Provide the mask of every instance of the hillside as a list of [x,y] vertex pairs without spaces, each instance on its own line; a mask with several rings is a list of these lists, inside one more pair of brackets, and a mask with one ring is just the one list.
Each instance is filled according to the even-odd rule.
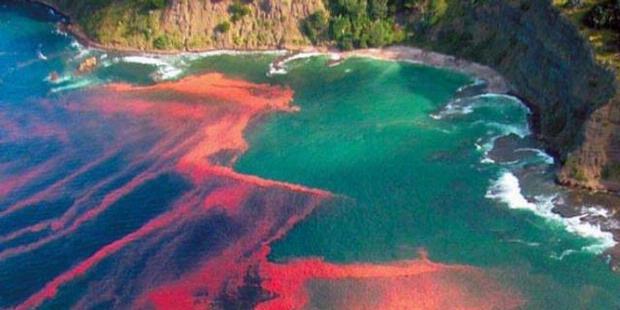
[[321,0],[289,1],[267,0],[260,1],[172,0],[143,0],[115,1],[47,0],[47,2],[72,17],[72,21],[92,40],[107,47],[147,50],[188,50],[225,48],[254,49],[279,46],[291,48],[310,44],[310,42],[300,31],[299,22],[313,12],[325,9]]
[[[620,127],[620,105],[616,95],[616,78],[613,72],[615,51],[600,47],[600,42],[614,38],[609,29],[589,30],[580,20],[599,1],[483,0],[313,0],[149,0],[113,1],[45,0],[72,17],[74,31],[85,33],[89,38],[105,47],[127,49],[174,51],[230,48],[241,49],[263,49],[281,47],[293,49],[311,44],[338,47],[342,49],[377,47],[393,44],[411,44],[457,56],[493,67],[503,75],[534,112],[533,124],[535,131],[551,152],[565,164],[558,177],[562,183],[586,188],[620,190],[620,138],[616,137]],[[584,38],[589,38],[597,53],[595,59],[591,45]]]

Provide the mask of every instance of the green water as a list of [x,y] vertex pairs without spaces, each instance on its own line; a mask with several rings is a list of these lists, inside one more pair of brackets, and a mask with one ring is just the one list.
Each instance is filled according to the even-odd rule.
[[[333,262],[382,262],[416,257],[418,248],[425,248],[434,261],[474,265],[487,269],[507,284],[523,292],[530,308],[613,308],[619,305],[620,280],[600,257],[579,249],[594,242],[567,232],[563,225],[542,218],[529,211],[509,209],[506,204],[484,198],[489,186],[503,172],[525,165],[547,165],[535,156],[523,157],[521,165],[490,164],[481,162],[484,153],[475,147],[509,131],[524,132],[528,113],[515,99],[497,97],[478,100],[485,103],[469,114],[437,120],[431,117],[451,99],[459,87],[472,83],[469,77],[447,71],[421,66],[361,59],[354,59],[332,68],[325,66],[325,59],[315,58],[292,63],[288,75],[264,78],[264,66],[252,67],[219,60],[219,70],[256,81],[282,83],[295,89],[295,104],[301,107],[301,112],[270,115],[246,134],[251,147],[235,166],[241,172],[328,190],[339,196],[327,206],[320,209],[272,246],[271,260],[282,261],[296,257],[319,256]],[[577,252],[558,260],[558,255],[569,248]]]

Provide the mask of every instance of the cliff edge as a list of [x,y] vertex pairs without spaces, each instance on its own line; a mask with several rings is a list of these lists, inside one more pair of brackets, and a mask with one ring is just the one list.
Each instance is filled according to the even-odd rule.
[[441,17],[429,23],[422,15],[414,25],[413,41],[428,48],[455,55],[493,67],[511,82],[518,97],[522,98],[533,111],[532,123],[534,131],[554,156],[560,160],[563,166],[557,178],[562,184],[596,190],[620,191],[620,172],[616,175],[605,171],[620,164],[620,140],[615,135],[620,113],[616,91],[616,81],[614,72],[597,61],[591,47],[579,31],[576,25],[560,13],[550,1],[512,0],[490,0],[486,1],[452,1]]

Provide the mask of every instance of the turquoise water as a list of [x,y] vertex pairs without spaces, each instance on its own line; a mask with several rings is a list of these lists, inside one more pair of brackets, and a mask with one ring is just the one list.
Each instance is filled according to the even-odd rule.
[[[334,68],[325,67],[325,59],[313,59],[294,67],[283,80],[296,91],[295,103],[301,107],[300,113],[273,115],[247,135],[252,146],[235,167],[242,172],[327,189],[344,197],[344,202],[320,210],[273,245],[272,260],[283,261],[295,257],[318,256],[340,263],[364,261],[381,262],[415,257],[417,248],[427,249],[431,259],[443,262],[475,265],[494,270],[508,282],[525,292],[531,308],[611,307],[618,304],[619,277],[611,273],[603,260],[582,248],[597,242],[567,232],[565,225],[536,215],[531,210],[513,210],[506,204],[485,197],[492,183],[508,171],[516,172],[541,167],[540,178],[550,183],[546,159],[532,153],[520,157],[518,162],[485,163],[484,146],[496,137],[510,133],[526,134],[527,110],[515,99],[503,97],[473,98],[468,105],[475,107],[471,113],[437,117],[458,88],[472,82],[467,77],[447,71],[412,65],[361,59],[354,59]],[[576,253],[557,259],[566,249],[575,249]]]
[[[480,267],[523,294],[531,309],[611,309],[620,307],[620,277],[611,271],[602,252],[611,244],[610,235],[578,219],[564,220],[549,211],[565,193],[553,184],[553,166],[547,157],[528,149],[534,147],[527,128],[528,111],[516,99],[504,96],[486,95],[457,99],[459,89],[477,82],[472,78],[458,73],[419,65],[355,58],[330,68],[325,57],[302,59],[288,64],[288,74],[270,76],[266,74],[274,55],[144,57],[136,58],[83,49],[69,37],[55,32],[52,22],[57,19],[44,11],[33,17],[32,8],[16,7],[0,9],[0,31],[5,39],[0,42],[0,112],[10,116],[31,113],[46,119],[66,117],[31,107],[29,101],[50,100],[78,89],[118,81],[147,85],[157,79],[174,79],[187,75],[215,71],[256,82],[286,85],[295,91],[294,104],[300,107],[300,112],[270,114],[255,122],[246,133],[251,148],[236,162],[235,169],[240,172],[327,190],[338,197],[315,212],[272,246],[271,260],[280,262],[299,257],[319,256],[332,263],[385,262],[416,257],[420,247],[428,251],[431,260],[451,264],[465,264]],[[14,305],[28,296],[56,271],[52,268],[28,269],[30,275],[13,270],[19,261],[0,261],[0,307]],[[123,203],[154,204],[173,199],[185,189],[183,182],[168,175],[164,181],[151,184],[162,196],[154,201],[135,194]],[[87,256],[79,234],[72,239],[78,249],[53,256],[55,269],[71,264],[71,257]],[[79,61],[90,56],[99,57],[102,67],[90,74],[78,76],[71,73]],[[23,147],[54,153],[55,140],[36,140]],[[499,136],[517,146],[506,146],[501,149],[502,156],[493,156],[490,151]],[[33,214],[29,216],[53,217],[68,204],[59,199],[47,215]],[[0,155],[0,164],[10,162],[21,155],[16,151]],[[83,136],[75,143],[92,144],[106,138]],[[101,170],[122,169],[123,156]],[[51,71],[58,72],[62,80],[53,83],[46,79]],[[8,139],[10,131],[6,121],[0,140]],[[79,156],[88,159],[94,149],[86,147]],[[140,209],[144,216],[159,212],[158,208]],[[0,169],[0,181],[9,181],[9,174]],[[38,261],[34,252],[21,262]],[[1,148],[16,150],[14,145],[2,143]],[[0,233],[11,229],[5,220]],[[10,204],[8,200],[0,204],[1,209]],[[86,228],[98,229],[97,222]],[[35,165],[36,158],[25,165]]]

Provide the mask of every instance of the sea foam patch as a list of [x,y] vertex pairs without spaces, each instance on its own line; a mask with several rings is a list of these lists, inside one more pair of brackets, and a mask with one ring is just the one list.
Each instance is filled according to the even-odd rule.
[[[439,111],[430,115],[433,118],[437,120],[443,119],[447,117],[455,117],[470,114],[479,108],[486,107],[501,107],[506,105],[503,102],[501,106],[497,101],[498,99],[515,106],[515,105],[524,110],[528,115],[532,112],[516,97],[504,94],[490,93],[484,93],[470,96],[456,98],[450,101]],[[462,87],[457,90],[457,93],[462,92],[464,88],[480,85],[481,82],[477,81],[473,83]]]
[[279,61],[275,61],[270,64],[269,69],[267,73],[267,76],[279,75],[283,75],[288,73],[287,64],[297,60],[310,58],[320,56],[325,54],[318,52],[310,52],[306,53],[299,53],[283,59]]
[[180,77],[183,73],[187,66],[187,64],[180,58],[174,58],[170,57],[166,58],[153,56],[125,56],[119,60],[126,63],[134,63],[156,67],[157,69],[155,78],[159,80],[171,80]]
[[586,221],[587,213],[578,216],[565,218],[552,211],[557,200],[557,195],[543,196],[539,196],[533,197],[533,201],[528,200],[523,194],[518,178],[510,172],[504,171],[498,179],[494,181],[486,193],[485,197],[505,204],[512,209],[519,209],[528,210],[541,217],[554,223],[562,225],[567,231],[593,241],[592,245],[584,246],[581,250],[596,254],[600,254],[609,248],[613,247],[617,244],[611,232],[603,231],[599,225]]

